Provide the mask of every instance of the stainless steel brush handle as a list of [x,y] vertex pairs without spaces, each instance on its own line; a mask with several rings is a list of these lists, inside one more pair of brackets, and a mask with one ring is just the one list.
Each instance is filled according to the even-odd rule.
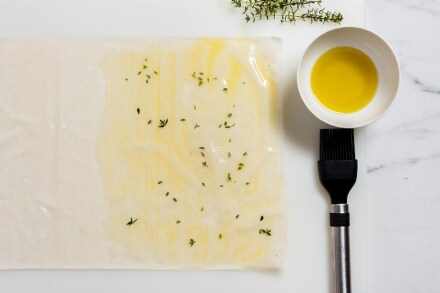
[[332,281],[333,281],[332,288],[332,293],[351,293],[351,284],[350,261],[349,227],[350,223],[349,218],[349,209],[348,204],[332,204],[330,207],[331,251]]

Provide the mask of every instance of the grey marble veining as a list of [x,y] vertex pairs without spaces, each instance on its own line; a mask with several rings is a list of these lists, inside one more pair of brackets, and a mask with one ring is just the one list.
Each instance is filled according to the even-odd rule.
[[401,68],[401,83],[397,101],[391,110],[380,120],[368,127],[368,148],[369,244],[369,292],[425,292],[440,292],[440,123],[440,32],[440,1],[432,0],[367,0],[367,27],[377,32],[386,38],[397,54]]
[[414,78],[412,82],[421,87],[419,88],[424,92],[440,95],[440,88],[430,85],[425,84],[425,83],[417,78]]

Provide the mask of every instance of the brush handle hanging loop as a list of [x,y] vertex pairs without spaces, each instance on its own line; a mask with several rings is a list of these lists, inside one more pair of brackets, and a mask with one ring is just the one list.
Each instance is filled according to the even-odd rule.
[[350,261],[349,227],[350,223],[349,216],[349,209],[348,204],[332,204],[330,207],[330,224],[331,246],[331,267],[333,284],[332,285],[332,293],[351,293],[351,284]]

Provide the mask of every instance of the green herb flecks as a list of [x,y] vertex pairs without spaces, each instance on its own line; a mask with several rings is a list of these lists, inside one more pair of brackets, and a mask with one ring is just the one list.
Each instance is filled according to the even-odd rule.
[[157,185],[158,183],[159,185],[163,183],[163,181],[158,181]]
[[240,215],[238,214],[234,217],[237,219],[238,219]]
[[205,183],[203,182],[202,181],[202,186],[205,187]]
[[161,128],[165,127],[168,123],[168,119],[164,119],[166,120],[160,120],[159,127],[160,128]]
[[228,158],[231,158],[231,154],[232,153],[228,152]]
[[253,0],[232,0],[232,5],[237,8],[241,8],[246,22],[254,22],[257,20],[279,19],[282,24],[286,22],[295,24],[298,20],[314,22],[327,23],[327,22],[340,24],[342,22],[343,18],[342,14],[338,12],[332,12],[320,7],[322,0],[263,0],[259,1]]
[[230,182],[232,181],[232,178],[231,173],[228,173],[227,176],[227,181]]
[[227,121],[223,121],[225,122],[223,124],[225,128],[231,128],[235,126],[235,124],[229,125]]
[[166,192],[165,196],[167,196],[165,197],[169,196],[169,192]]
[[232,113],[230,113],[226,116],[229,118],[232,117]]
[[201,126],[196,123],[194,126],[194,129],[199,128]]
[[196,242],[195,240],[191,238],[189,241],[189,244],[192,248],[193,246]]
[[237,169],[238,170],[243,170],[241,169],[245,166],[244,165],[243,163],[239,163]]
[[207,162],[205,161],[203,163],[202,161],[202,165],[205,167],[208,167]]
[[271,236],[271,230],[269,229],[260,229],[259,232],[259,234],[264,234],[268,236]]
[[172,201],[177,202],[177,199],[175,198],[172,199],[174,200]]
[[[138,76],[140,76],[144,74],[145,78],[145,83],[149,84],[150,79],[152,78],[151,75],[151,71],[147,71],[149,70],[149,66],[146,64],[142,64],[142,65],[139,71],[137,72]],[[159,75],[159,72],[157,70],[153,70],[154,75]],[[144,62],[147,62],[148,60],[148,58],[145,58]]]
[[247,156],[248,154],[249,153],[245,152],[244,151],[243,156]]
[[246,182],[246,185],[250,185],[250,182]]
[[182,122],[185,122],[186,120],[187,119],[183,118],[179,120]]
[[192,78],[196,80],[197,84],[199,87],[205,84],[205,83],[209,83],[211,79],[208,75],[207,77],[203,72],[194,72],[191,74]]
[[132,217],[130,217],[130,221],[125,224],[129,226],[130,226],[135,223],[138,219],[134,219],[134,221]]
[[181,222],[182,221],[178,220],[177,219],[176,224],[180,224]]
[[264,220],[264,216],[262,214],[260,217],[260,221],[263,221]]
[[151,118],[150,120],[146,123],[150,125],[152,122]]
[[218,238],[220,240],[221,240],[223,236],[221,235],[223,234],[219,233]]
[[204,211],[204,207],[201,207],[200,211],[203,212]]
[[228,92],[228,88],[224,87],[226,88],[223,88],[223,90],[226,94]]
[[137,108],[137,114],[140,114],[140,108]]

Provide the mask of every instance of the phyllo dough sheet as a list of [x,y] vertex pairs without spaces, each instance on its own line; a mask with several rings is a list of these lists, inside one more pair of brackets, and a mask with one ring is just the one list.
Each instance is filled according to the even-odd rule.
[[283,266],[286,258],[286,233],[283,195],[281,138],[282,134],[280,103],[276,87],[277,56],[280,52],[280,40],[271,38],[237,39],[85,40],[0,40],[0,207],[0,268],[135,268],[158,269],[202,268],[278,268]]

